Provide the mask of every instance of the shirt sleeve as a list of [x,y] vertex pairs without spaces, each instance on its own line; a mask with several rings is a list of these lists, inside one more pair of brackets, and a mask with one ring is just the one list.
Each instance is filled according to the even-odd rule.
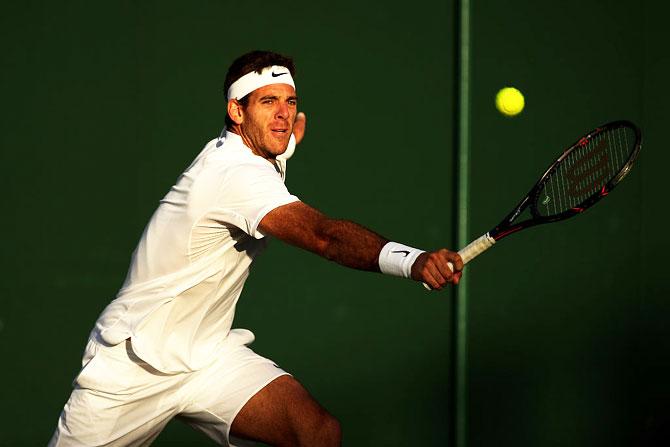
[[268,166],[252,163],[242,164],[229,171],[223,183],[220,195],[217,202],[218,218],[234,225],[253,237],[259,239],[265,237],[258,228],[260,222],[266,214],[276,208],[300,200],[295,196],[289,193],[280,175],[270,164],[263,161]]

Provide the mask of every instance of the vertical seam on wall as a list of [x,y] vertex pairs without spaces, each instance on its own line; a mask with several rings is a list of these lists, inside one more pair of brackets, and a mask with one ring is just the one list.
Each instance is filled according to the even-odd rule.
[[[457,247],[464,247],[467,243],[468,230],[469,172],[470,126],[470,11],[471,5],[469,0],[457,0],[459,6],[458,25],[458,98],[457,129],[458,133],[457,152]],[[458,447],[466,447],[467,443],[467,333],[468,301],[468,276],[466,273],[457,287],[454,313],[455,319],[454,348],[453,352],[454,358],[452,364],[455,368],[453,389],[455,393],[454,412],[454,445]]]

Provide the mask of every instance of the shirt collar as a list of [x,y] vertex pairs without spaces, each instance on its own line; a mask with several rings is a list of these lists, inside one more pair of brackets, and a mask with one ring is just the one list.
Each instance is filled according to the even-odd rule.
[[237,146],[243,149],[253,156],[258,157],[264,160],[270,164],[276,169],[278,168],[280,174],[283,179],[285,177],[286,167],[287,164],[285,159],[279,158],[275,159],[276,163],[265,159],[255,154],[243,141],[240,135],[226,129],[224,136],[224,142],[230,144]]

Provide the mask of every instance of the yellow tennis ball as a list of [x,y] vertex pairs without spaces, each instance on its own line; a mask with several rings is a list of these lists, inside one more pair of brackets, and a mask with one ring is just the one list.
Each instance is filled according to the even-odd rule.
[[514,116],[520,113],[524,109],[525,101],[523,94],[518,89],[511,87],[505,87],[498,92],[495,99],[496,108],[497,108],[499,112],[506,116]]

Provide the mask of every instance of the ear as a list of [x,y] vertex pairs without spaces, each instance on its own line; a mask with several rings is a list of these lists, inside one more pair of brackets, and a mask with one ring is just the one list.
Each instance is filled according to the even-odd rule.
[[296,139],[296,144],[299,144],[302,140],[305,132],[306,122],[306,115],[302,112],[298,112],[295,119],[293,127],[293,133]]
[[244,120],[244,114],[243,107],[236,99],[232,99],[228,101],[227,107],[227,111],[228,115],[235,124],[241,124]]

